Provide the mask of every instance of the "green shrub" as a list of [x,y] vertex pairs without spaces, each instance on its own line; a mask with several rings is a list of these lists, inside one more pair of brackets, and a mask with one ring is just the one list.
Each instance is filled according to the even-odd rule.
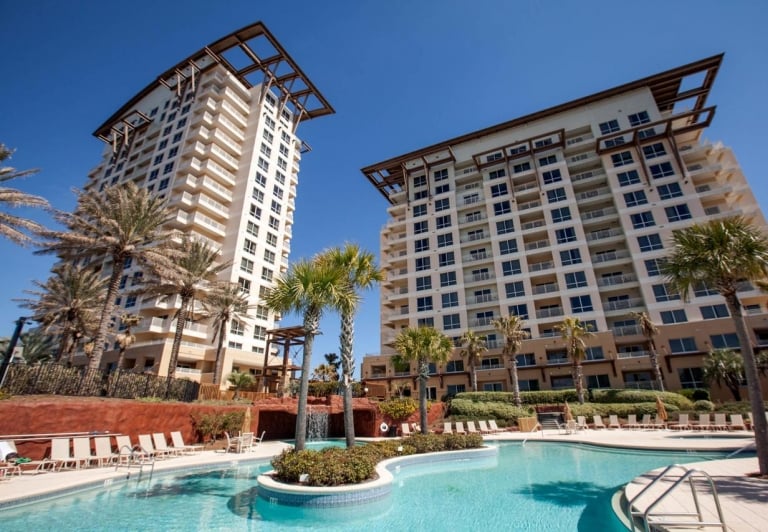
[[388,416],[395,421],[399,421],[407,418],[417,410],[418,406],[417,402],[414,399],[407,397],[395,398],[378,403],[379,409],[383,414]]
[[593,402],[598,403],[631,403],[654,402],[658,396],[667,406],[674,405],[679,409],[683,410],[692,408],[692,402],[681,394],[670,392],[661,392],[650,390],[645,390],[608,389],[604,390],[593,390]]
[[229,412],[213,412],[195,416],[193,415],[192,421],[195,428],[200,435],[204,438],[208,436],[215,441],[218,438],[222,436],[224,432],[235,433],[241,429],[244,419],[245,411],[231,411]]
[[509,424],[516,423],[519,417],[527,417],[531,415],[527,407],[516,407],[512,404],[504,402],[482,402],[459,398],[459,396],[465,394],[458,394],[451,403],[450,412],[451,416],[457,419],[499,419],[504,420]]
[[703,400],[710,401],[711,399],[709,390],[705,389],[694,389],[692,396],[692,400],[695,401]]
[[715,405],[711,401],[705,400],[697,400],[693,405],[694,410],[698,412],[713,412],[715,409]]

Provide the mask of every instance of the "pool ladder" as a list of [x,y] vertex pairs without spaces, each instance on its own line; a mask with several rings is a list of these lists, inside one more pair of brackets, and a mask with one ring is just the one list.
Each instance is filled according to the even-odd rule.
[[[706,472],[695,469],[689,469],[681,465],[674,464],[667,467],[627,503],[627,516],[631,524],[631,530],[635,532],[638,518],[642,523],[645,532],[649,532],[653,529],[683,527],[695,527],[699,528],[710,527],[719,527],[725,532],[727,531],[722,509],[713,479]],[[696,512],[665,512],[655,511],[659,504],[682,485],[687,482],[689,485]],[[714,521],[706,520],[703,516],[694,477],[704,478],[710,488],[717,512],[718,520]],[[634,508],[637,501],[653,487],[665,478],[677,476],[677,480],[668,488],[649,504],[644,511]],[[675,475],[675,469],[683,474]],[[696,520],[690,520],[691,516]],[[682,519],[686,517],[690,519]]]
[[[130,467],[139,467],[139,474],[137,481],[141,480],[143,475],[145,466],[149,468],[149,480],[151,481],[154,470],[155,460],[153,456],[140,446],[132,447],[125,445],[119,450],[117,461],[115,467],[116,472],[120,466],[124,466],[128,468],[128,478],[130,478]],[[123,454],[124,449],[129,452]]]

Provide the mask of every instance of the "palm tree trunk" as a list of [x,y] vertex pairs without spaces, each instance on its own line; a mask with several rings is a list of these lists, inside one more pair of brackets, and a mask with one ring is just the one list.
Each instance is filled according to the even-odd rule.
[[342,379],[341,384],[343,388],[344,423],[346,446],[350,448],[355,446],[355,434],[352,389],[352,382],[354,370],[353,345],[354,337],[354,318],[352,313],[347,311],[343,311],[341,317],[340,354],[342,369]]
[[182,297],[181,302],[181,306],[177,314],[177,321],[168,368],[168,382],[175,377],[175,374],[178,357],[183,336],[183,332],[186,321],[187,313],[190,297]]
[[420,425],[422,434],[427,434],[428,432],[427,392],[427,387],[429,367],[426,359],[419,360],[419,399],[420,421]]
[[320,311],[312,309],[305,312],[303,325],[305,331],[301,378],[299,392],[299,397],[297,409],[297,416],[295,432],[295,450],[298,451],[304,450],[306,442],[307,428],[307,410],[309,379],[311,368],[311,355],[314,338],[319,326]]
[[473,392],[477,392],[478,391],[477,384],[477,374],[476,365],[477,364],[473,363],[471,368],[472,384],[472,388]]
[[768,475],[768,423],[766,419],[764,404],[762,398],[762,392],[751,340],[741,309],[741,304],[735,292],[730,294],[724,295],[726,303],[733,319],[740,345],[752,414],[755,436],[755,441],[760,475]]
[[60,362],[68,352],[70,342],[70,338],[72,338],[74,344],[74,332],[70,334],[69,330],[70,330],[69,326],[64,325],[63,330],[64,332],[60,335],[60,339],[59,346],[55,358],[55,362]]
[[[222,371],[222,364],[221,353],[223,348],[224,336],[226,329],[226,324],[227,322],[223,320],[220,326],[218,337],[217,349],[216,354],[214,365],[213,382],[214,385],[220,384],[221,375]],[[266,365],[263,371],[264,376],[266,376]]]
[[117,369],[121,369],[120,370],[124,369],[125,357],[126,347],[121,347],[119,351],[119,357],[117,363]]
[[658,357],[653,340],[649,341],[650,351],[650,360],[655,379],[656,379],[659,391],[663,392],[665,391],[663,381],[661,370],[659,364]]
[[580,404],[584,404],[584,394],[582,378],[582,365],[578,361],[573,364],[573,371],[572,375],[576,389],[578,400]]
[[94,347],[89,364],[89,369],[99,369],[104,351],[104,344],[106,340],[107,330],[110,324],[110,319],[115,306],[115,299],[119,290],[119,285],[124,261],[124,257],[117,255],[112,257],[113,264],[104,304],[98,326],[96,335],[93,340]]
[[513,355],[512,360],[512,365],[511,376],[513,391],[513,397],[514,403],[517,407],[521,407],[521,400],[519,384],[518,369],[518,364],[516,359]]

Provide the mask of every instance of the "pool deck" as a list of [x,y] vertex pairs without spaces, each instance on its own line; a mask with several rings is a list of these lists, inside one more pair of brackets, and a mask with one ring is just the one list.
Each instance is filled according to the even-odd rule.
[[[754,442],[753,434],[745,431],[719,432],[700,432],[663,430],[589,429],[567,434],[554,430],[533,433],[505,432],[484,437],[488,441],[533,441],[578,442],[613,447],[697,451],[738,449]],[[757,459],[753,457],[701,462],[686,466],[704,471],[713,478],[720,500],[728,531],[768,531],[768,481],[746,476],[757,471]],[[140,472],[136,469],[102,467],[37,474],[25,474],[0,481],[0,508],[51,497],[54,493],[71,492],[106,485],[125,479],[129,472],[132,479]],[[250,452],[239,454],[208,450],[155,462],[155,472],[226,465],[245,460],[266,460],[278,454],[290,445],[279,441],[265,441]],[[688,490],[679,489],[661,504],[660,511],[692,511],[692,501]],[[631,481],[625,489],[626,498],[631,498],[656,476],[648,472]],[[699,498],[705,517],[717,516],[714,500],[703,488]],[[670,482],[665,480],[653,487],[651,492],[640,500],[638,505],[641,509],[669,487]]]

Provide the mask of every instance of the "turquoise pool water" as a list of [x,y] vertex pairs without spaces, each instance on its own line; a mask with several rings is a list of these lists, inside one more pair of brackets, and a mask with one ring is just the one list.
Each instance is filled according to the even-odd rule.
[[470,530],[601,531],[624,530],[610,509],[610,498],[617,489],[636,476],[656,467],[723,457],[725,454],[627,451],[572,444],[529,442],[525,445],[516,442],[500,444],[499,455],[494,459],[408,466],[394,472],[395,482],[391,496],[384,501],[352,507],[312,510],[272,505],[257,497],[256,477],[271,467],[266,462],[245,464],[222,469],[181,472],[156,477],[150,482],[132,480],[116,487],[89,491],[54,500],[0,512],[0,526],[4,531],[57,530],[77,531],[150,530],[265,530],[364,530],[368,532],[398,530]]

